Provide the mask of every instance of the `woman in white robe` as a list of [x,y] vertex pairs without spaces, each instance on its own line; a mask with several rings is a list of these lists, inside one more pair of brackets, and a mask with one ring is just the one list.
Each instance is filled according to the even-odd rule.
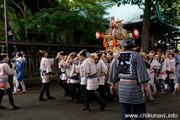
[[[52,59],[46,58],[48,57],[48,53],[45,51],[40,50],[39,53],[39,54],[42,58],[40,64],[40,75],[42,82],[42,86],[39,98],[39,101],[45,101],[47,100],[43,98],[43,95],[46,90],[47,99],[56,99],[50,95],[49,89],[50,81],[52,80],[52,76],[51,72],[52,72],[51,66],[54,65],[55,59],[55,58],[50,58]],[[57,59],[57,56],[56,58]]]
[[15,73],[14,69],[16,65],[14,62],[13,67],[14,68],[9,68],[11,67],[7,64],[9,60],[8,54],[1,53],[0,58],[1,62],[0,63],[0,109],[4,109],[6,107],[2,106],[1,105],[2,99],[4,95],[4,91],[6,91],[7,92],[10,104],[10,109],[13,110],[19,109],[19,107],[17,106],[15,106],[13,99],[12,93],[9,82],[8,81],[10,75],[14,75]]
[[107,75],[108,69],[106,65],[102,59],[101,58],[102,53],[98,51],[97,53],[96,51],[95,58],[95,63],[97,67],[98,74],[99,88],[97,90],[100,94],[101,99],[105,101],[106,100],[105,85],[105,76]]
[[100,99],[97,95],[94,94],[95,90],[98,89],[99,85],[97,84],[99,84],[98,79],[98,74],[97,76],[98,72],[94,61],[95,58],[93,54],[91,54],[89,58],[86,59],[83,63],[84,75],[87,79],[87,82],[85,96],[85,103],[86,103],[84,108],[81,110],[85,111],[83,110],[89,110],[87,111],[91,110],[89,108],[90,102],[92,99],[96,101],[97,103],[101,105],[100,107],[100,111],[103,111],[104,109],[107,105],[102,101]]
[[161,93],[164,94],[165,94],[165,81],[167,77],[167,70],[169,73],[170,69],[170,65],[168,60],[166,59],[164,54],[161,54],[161,60],[160,58],[158,62],[161,64],[159,71],[158,69],[157,78],[158,80],[159,78],[159,84],[161,89]]
[[58,55],[59,60],[58,67],[61,71],[61,75],[59,81],[58,80],[59,85],[63,88],[64,92],[64,95],[62,96],[69,96],[69,87],[67,83],[67,76],[65,62],[67,60],[67,56],[62,56],[64,52],[62,51],[63,52],[59,52]]
[[167,83],[170,87],[171,88],[170,91],[174,91],[174,82],[176,71],[176,62],[175,58],[174,58],[172,53],[169,53],[168,55],[168,59],[170,66],[170,70],[168,74],[168,78],[169,77],[167,80],[169,81],[166,81]]
[[156,84],[155,84],[157,77],[156,79],[157,73],[157,72],[159,69],[161,64],[155,59],[152,57],[154,57],[154,53],[155,52],[151,51],[148,57],[149,57],[148,61],[150,64],[150,70],[149,68],[150,72],[150,76],[151,80],[149,81],[149,85],[152,86],[153,90],[153,94],[156,94]]

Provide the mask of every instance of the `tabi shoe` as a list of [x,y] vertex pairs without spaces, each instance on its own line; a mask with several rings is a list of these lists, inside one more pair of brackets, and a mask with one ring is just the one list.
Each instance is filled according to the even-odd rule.
[[149,96],[149,100],[152,101],[154,101],[154,99],[151,93]]
[[18,91],[15,91],[11,94],[15,95],[18,94]]
[[80,110],[82,111],[92,111],[88,108],[85,107]]
[[7,107],[1,106],[0,105],[0,110],[5,109]]
[[24,90],[19,93],[26,93],[28,91]]
[[72,102],[75,103],[79,103],[80,102],[77,98],[77,101],[76,99]]
[[165,94],[165,90],[162,90],[161,93],[164,94]]
[[11,105],[10,108],[10,110],[15,110],[19,109],[19,107],[14,105]]
[[50,96],[46,98],[50,99],[56,99],[54,97]]
[[43,98],[39,98],[39,101],[47,101],[47,100]]
[[100,110],[101,111],[102,111],[108,106],[105,104],[103,105],[101,105]]

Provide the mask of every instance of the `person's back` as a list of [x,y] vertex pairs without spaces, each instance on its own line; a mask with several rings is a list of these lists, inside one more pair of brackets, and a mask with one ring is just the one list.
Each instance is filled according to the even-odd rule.
[[[144,65],[145,67],[144,62],[138,60],[141,59],[140,53],[139,55],[137,52],[130,50],[125,50],[119,54],[116,58],[116,60],[115,60],[118,65],[119,75],[118,73],[118,78],[129,79],[138,80],[139,84],[141,81],[141,79],[138,79],[138,74],[139,70],[138,69],[138,65],[143,66],[144,68]],[[143,62],[139,64],[138,62]],[[143,72],[145,71],[140,71]]]
[[150,79],[146,69],[145,64],[141,56],[141,55],[131,49],[134,47],[134,38],[130,37],[126,37],[124,40],[123,45],[124,43],[125,50],[117,55],[113,64],[111,73],[110,77],[111,87],[111,93],[113,94],[115,89],[115,85],[119,80],[119,101],[121,104],[122,120],[126,120],[128,118],[125,118],[125,114],[131,114],[132,108],[134,114],[138,114],[138,115],[146,113],[145,102],[145,101],[141,87],[140,83],[142,83],[143,84],[146,91],[147,96],[148,94],[148,90],[147,83]]

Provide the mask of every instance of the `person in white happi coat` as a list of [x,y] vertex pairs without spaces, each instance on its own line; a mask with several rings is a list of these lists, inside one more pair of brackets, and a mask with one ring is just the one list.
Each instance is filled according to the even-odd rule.
[[80,50],[79,56],[80,62],[80,66],[79,64],[80,71],[79,69],[80,73],[79,72],[80,76],[80,85],[81,91],[85,99],[85,93],[86,89],[87,79],[85,76],[84,66],[85,67],[83,64],[83,63],[87,58],[86,57],[87,51],[86,50],[82,50],[81,52]]
[[[50,95],[49,88],[50,82],[52,79],[52,73],[51,75],[52,71],[51,66],[54,65],[55,59],[55,58],[50,58],[52,59],[46,58],[48,57],[48,53],[44,50],[39,50],[39,54],[38,52],[39,56],[43,57],[42,58],[40,64],[40,75],[42,82],[42,86],[39,98],[39,101],[45,101],[47,100],[43,98],[43,95],[46,90],[47,99],[56,99]],[[59,58],[57,57],[56,57],[57,60]]]
[[63,96],[69,96],[69,87],[67,83],[67,77],[66,68],[65,61],[67,60],[67,56],[63,56],[63,53],[65,52],[62,51],[58,53],[59,62],[58,65],[59,69],[61,69],[61,74],[60,78],[58,82],[60,86],[64,89],[64,93],[65,92]]
[[100,96],[102,100],[106,100],[105,85],[105,75],[107,75],[108,69],[106,65],[102,59],[101,58],[102,53],[98,51],[95,53],[95,63],[97,67],[98,74],[99,88],[97,90],[100,94]]
[[150,84],[148,85],[152,86],[153,90],[153,94],[156,94],[156,83],[155,85],[156,80],[157,72],[159,69],[161,64],[155,59],[153,58],[155,54],[155,52],[153,51],[151,51],[148,56],[149,57],[148,61],[150,64],[150,76],[151,80],[149,82]]
[[67,81],[69,88],[69,93],[72,100],[74,100],[73,94],[71,90],[72,83],[71,85],[70,80],[70,73],[72,69],[73,61],[74,63],[73,56],[74,52],[71,52],[68,56],[67,61],[66,59],[65,65],[67,77]]
[[158,62],[161,64],[161,65],[158,71],[157,75],[157,79],[159,79],[159,84],[161,89],[161,93],[164,94],[165,94],[165,81],[167,77],[167,70],[169,73],[170,69],[170,65],[168,60],[166,59],[164,54],[161,54],[161,60],[160,58]]
[[171,88],[170,91],[174,91],[174,82],[176,71],[176,62],[175,58],[174,58],[172,53],[169,53],[168,55],[168,59],[170,66],[170,70],[168,74],[168,78],[166,82],[167,82],[167,83],[170,87]]
[[5,109],[5,107],[3,106],[1,106],[2,99],[4,95],[4,91],[6,91],[7,92],[10,104],[10,109],[13,110],[19,109],[19,107],[17,106],[15,106],[13,99],[12,93],[9,82],[8,80],[10,75],[14,75],[15,73],[14,69],[16,65],[16,63],[13,64],[13,68],[9,68],[11,67],[7,64],[9,60],[8,54],[4,53],[1,53],[0,58],[1,62],[0,63],[0,109]]
[[72,60],[73,58],[72,67],[70,73],[70,81],[71,87],[70,91],[71,89],[71,95],[72,93],[74,103],[78,103],[80,101],[81,93],[79,81],[79,68],[80,62],[78,56],[77,58],[77,53],[73,52],[75,53],[72,53],[70,57],[71,57]]
[[85,103],[86,103],[84,108],[81,110],[85,111],[83,110],[89,110],[87,111],[91,110],[89,108],[90,102],[92,99],[96,101],[97,103],[101,105],[100,107],[100,111],[103,111],[104,109],[107,105],[102,101],[100,99],[97,95],[94,94],[95,90],[98,89],[99,85],[98,78],[98,73],[97,68],[94,61],[95,59],[94,54],[91,54],[83,63],[84,76],[87,78],[86,90],[85,95]]

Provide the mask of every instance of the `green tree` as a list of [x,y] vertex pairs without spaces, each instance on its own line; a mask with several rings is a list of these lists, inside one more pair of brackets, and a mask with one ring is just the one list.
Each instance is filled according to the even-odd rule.
[[50,33],[56,34],[60,34],[62,32],[68,30],[66,29],[71,29],[78,24],[78,13],[76,11],[72,11],[66,10],[65,9],[61,7],[56,7],[58,8],[44,8],[42,9],[29,19],[32,21],[28,25],[28,29],[30,29],[36,32],[38,31],[41,32],[45,32],[48,40],[50,40]]
[[[46,3],[49,3],[49,8],[45,8],[41,9],[35,13],[32,13],[30,8],[25,0],[7,0],[8,8],[8,10],[9,30],[13,31],[14,36],[18,39],[20,40],[24,39],[28,40],[28,37],[30,40],[29,32],[37,33],[37,35],[35,39],[38,39],[38,37],[41,33],[45,33],[47,37],[47,40],[50,40],[52,36],[51,35],[52,33],[57,35],[66,32],[70,31],[75,32],[75,31],[81,33],[78,37],[77,34],[75,40],[78,44],[78,40],[79,36],[83,36],[85,40],[87,38],[86,43],[93,43],[97,42],[101,43],[99,41],[95,40],[95,32],[99,30],[105,31],[105,24],[109,21],[105,19],[104,20],[103,16],[105,13],[105,7],[98,5],[97,4],[97,3],[106,1],[108,0],[95,0],[91,1],[91,0],[87,1],[83,0],[56,0],[56,4],[54,0],[47,0]],[[4,2],[0,1],[0,6],[2,6],[2,11],[3,9],[3,3]],[[1,12],[2,17],[4,17],[3,12]],[[4,20],[0,23],[4,24]],[[0,30],[4,31],[4,28]],[[61,40],[61,37],[57,39]],[[3,36],[4,33],[1,32]],[[58,3],[57,5],[57,1],[59,1]],[[90,42],[93,41],[95,42]]]
[[4,38],[5,36],[5,35],[4,28],[5,30],[4,25],[4,13],[3,15],[4,11],[4,5],[3,1],[0,1],[0,38]]
[[158,2],[160,6],[161,14],[164,19],[165,22],[171,25],[178,26],[180,26],[180,5],[179,7],[180,3],[180,0],[167,0],[169,1],[165,0],[158,0]]
[[[86,40],[86,43],[92,43],[90,44],[97,43],[102,44],[101,41],[97,41],[95,38],[95,32],[99,30],[105,31],[105,24],[107,24],[108,20],[103,18],[103,16],[105,13],[105,7],[98,5],[95,3],[88,4],[84,5],[81,5],[78,3],[80,6],[76,6],[76,10],[74,7],[71,7],[72,4],[64,3],[68,1],[62,1],[63,3],[60,3],[59,7],[51,8],[44,8],[42,9],[33,16],[31,18],[29,26],[28,24],[28,29],[30,29],[34,31],[38,31],[39,33],[44,32],[46,33],[47,39],[48,40],[52,39],[51,38],[51,33],[55,34],[59,34],[63,32],[67,32],[69,31],[79,33],[74,35],[74,43],[79,43],[79,40],[82,39]],[[57,39],[61,40],[61,37]]]
[[[18,40],[24,39],[28,40],[28,31],[27,26],[28,22],[31,22],[27,19],[31,16],[32,16],[30,8],[29,10],[26,5],[24,0],[7,0],[7,7],[8,23],[8,30],[13,32],[14,36],[18,39],[20,39]],[[4,0],[0,1],[0,17],[4,19],[4,5],[3,1]],[[0,25],[1,27],[4,26],[4,20],[2,20],[1,22],[0,20]],[[0,34],[3,33],[4,35],[4,29],[5,28],[1,29],[2,30],[3,30]]]

